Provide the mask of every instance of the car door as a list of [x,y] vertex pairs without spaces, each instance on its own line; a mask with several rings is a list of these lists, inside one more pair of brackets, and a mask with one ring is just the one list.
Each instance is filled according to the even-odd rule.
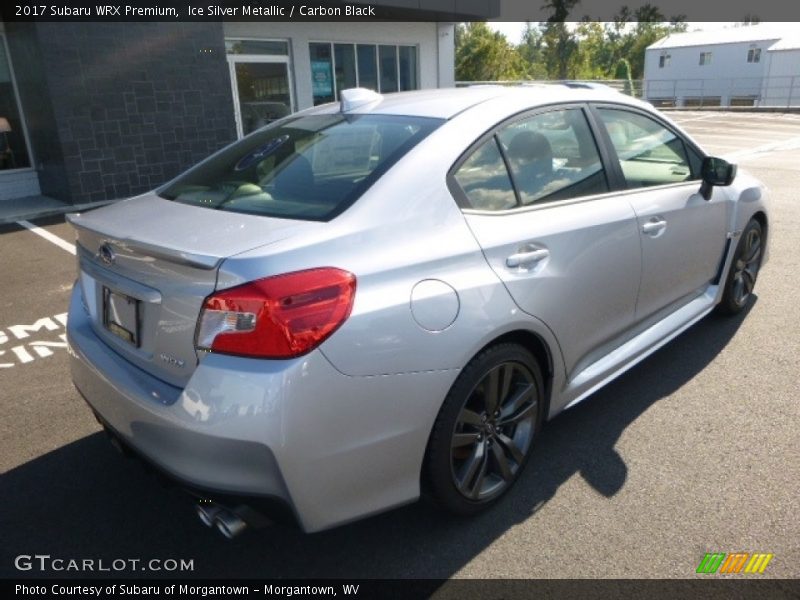
[[651,115],[632,109],[610,105],[594,107],[595,114],[616,158],[620,175],[627,190],[624,194],[636,213],[642,249],[642,275],[636,310],[637,322],[645,319],[666,308],[694,297],[706,289],[716,276],[725,247],[729,204],[725,192],[716,188],[711,199],[707,201],[699,194],[701,157],[687,140]]
[[484,137],[453,167],[450,187],[463,209],[467,223],[482,248],[486,258],[521,310],[540,319],[553,331],[559,342],[568,374],[603,354],[609,344],[633,323],[640,270],[640,248],[635,215],[628,200],[609,193],[609,184],[597,145],[588,124],[584,106],[568,106],[549,109],[517,118]]

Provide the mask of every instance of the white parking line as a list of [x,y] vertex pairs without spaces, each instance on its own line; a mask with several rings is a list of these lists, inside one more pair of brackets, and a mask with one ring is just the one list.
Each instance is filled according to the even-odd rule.
[[76,249],[75,245],[69,243],[49,232],[29,222],[29,221],[22,220],[17,222],[17,224],[28,229],[33,233],[56,245],[66,251],[74,255],[76,254]]
[[800,149],[800,136],[784,140],[763,145],[753,148],[749,148],[730,153],[723,156],[727,160],[741,160],[745,158],[750,158],[754,156],[765,156],[777,152],[784,151],[788,151]]
[[714,118],[717,115],[709,114],[705,114],[707,115],[700,116],[681,119],[679,118],[672,118],[676,123],[680,124],[688,122],[692,122],[706,120]]

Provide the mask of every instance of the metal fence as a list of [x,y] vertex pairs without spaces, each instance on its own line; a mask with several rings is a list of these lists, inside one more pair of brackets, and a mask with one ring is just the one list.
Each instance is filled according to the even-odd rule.
[[578,81],[550,80],[455,82],[457,87],[464,87],[474,85],[526,85],[564,83],[602,84],[635,97],[643,99],[659,107],[747,106],[762,107],[800,107],[800,75],[790,76],[731,78],[636,80],[629,82],[625,80],[582,80]]
[[648,80],[644,82],[643,97],[654,104],[662,106],[747,106],[770,107],[800,107],[800,76],[776,76],[774,77],[762,77],[703,79]]

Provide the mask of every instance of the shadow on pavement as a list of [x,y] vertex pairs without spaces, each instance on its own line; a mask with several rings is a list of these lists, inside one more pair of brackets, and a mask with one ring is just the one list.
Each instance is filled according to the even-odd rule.
[[[0,576],[41,577],[43,573],[15,571],[14,557],[21,554],[47,554],[59,558],[128,559],[194,559],[194,572],[175,575],[194,577],[248,577],[449,578],[514,525],[526,520],[556,494],[561,485],[578,473],[604,497],[611,497],[625,485],[628,468],[614,448],[622,432],[652,405],[675,391],[705,368],[729,342],[747,314],[732,318],[709,316],[654,355],[545,427],[531,462],[511,493],[490,511],[470,520],[452,517],[419,503],[313,536],[285,526],[249,532],[231,543],[198,522],[189,497],[175,490],[165,490],[135,462],[124,459],[112,449],[103,433],[91,435],[18,467],[0,478],[2,492]],[[164,576],[168,573],[109,573],[113,576]],[[90,573],[48,572],[52,576],[94,576]]]

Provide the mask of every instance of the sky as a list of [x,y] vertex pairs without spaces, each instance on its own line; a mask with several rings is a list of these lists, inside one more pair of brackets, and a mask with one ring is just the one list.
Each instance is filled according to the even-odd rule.
[[[516,44],[520,42],[523,29],[524,29],[524,22],[493,22],[489,21],[489,26],[498,31],[502,32],[510,42]],[[688,31],[712,30],[735,26],[735,22],[689,22]],[[782,23],[785,27],[796,29],[798,23]]]

